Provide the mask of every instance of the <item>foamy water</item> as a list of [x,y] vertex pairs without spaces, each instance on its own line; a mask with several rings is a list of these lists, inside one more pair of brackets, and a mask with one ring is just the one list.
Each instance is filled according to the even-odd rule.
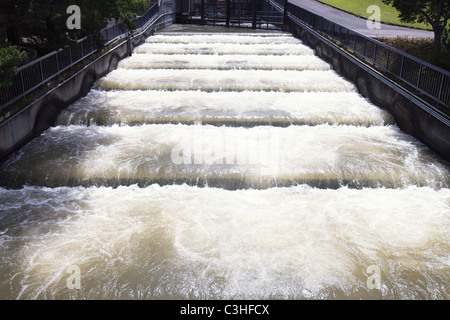
[[194,43],[199,44],[211,43],[230,44],[244,44],[248,45],[257,44],[268,44],[273,45],[284,44],[302,44],[302,42],[288,34],[278,34],[274,33],[262,34],[247,34],[243,33],[239,34],[212,34],[190,33],[186,33],[184,34],[175,34],[171,35],[169,34],[157,35],[150,37],[146,40],[146,43],[165,43],[188,44]]
[[139,54],[123,60],[119,64],[120,69],[211,69],[226,70],[233,69],[244,70],[248,69],[267,70],[299,70],[297,71],[309,70],[326,71],[330,69],[329,65],[317,57],[312,55],[298,56],[275,56],[247,55],[200,55],[196,54],[188,55],[187,54],[179,55],[145,54]]
[[[450,225],[448,210],[450,195],[448,188],[438,191],[428,188],[409,187],[405,189],[323,190],[303,186],[262,190],[225,191],[221,189],[155,185],[146,188],[132,187],[106,188],[62,188],[52,189],[29,187],[17,191],[0,189],[0,195],[3,200],[0,206],[2,242],[0,248],[2,259],[9,262],[1,264],[1,275],[7,279],[3,286],[1,298],[42,298],[53,299],[68,298],[114,299],[157,298],[206,299],[276,298],[287,299],[310,298],[333,298],[448,299],[449,242],[448,229]],[[369,290],[366,285],[367,266],[378,265],[381,269],[381,290]],[[82,290],[70,290],[66,288],[67,271],[72,264],[80,267]]]
[[83,186],[101,185],[114,186],[136,184],[144,186],[154,183],[166,184],[181,183],[203,186],[218,186],[229,189],[274,187],[307,183],[313,186],[335,188],[340,186],[403,187],[410,185],[438,187],[448,187],[450,183],[448,167],[423,146],[400,132],[396,127],[380,126],[365,127],[320,125],[312,127],[306,126],[292,126],[285,128],[259,126],[252,128],[220,127],[205,125],[144,125],[131,127],[114,125],[110,127],[96,126],[61,126],[50,129],[3,166],[0,179],[10,182],[9,187],[18,187],[28,184],[39,184],[51,187],[85,185]]
[[105,90],[189,90],[216,91],[265,91],[308,92],[313,91],[326,92],[353,91],[355,86],[331,71],[316,71],[306,70],[301,72],[281,70],[276,72],[257,70],[213,70],[215,71],[194,69],[184,70],[165,70],[155,69],[150,71],[140,69],[134,70],[118,69],[99,80],[99,87]]
[[[174,25],[149,38],[113,71],[99,81],[89,93],[61,113],[56,124],[0,165],[0,299],[448,299],[450,284],[450,183],[450,165],[418,141],[400,131],[390,115],[359,95],[353,84],[342,78],[300,41],[284,33],[181,26]],[[74,269],[79,271],[79,289],[70,287]],[[374,268],[380,272],[376,289],[370,286]]]
[[261,124],[281,125],[300,124],[316,125],[325,123],[332,124],[344,124],[361,126],[382,125],[394,124],[392,116],[385,111],[375,106],[353,92],[310,92],[294,93],[272,92],[213,92],[191,91],[110,91],[92,90],[86,97],[81,99],[62,112],[57,123],[62,125],[97,124],[105,125],[124,124],[138,125],[145,123],[192,123],[197,120],[205,124],[244,126],[251,126]]
[[146,43],[134,49],[134,52],[140,54],[144,53],[151,54],[198,54],[209,55],[213,54],[222,55],[240,54],[275,55],[313,55],[314,51],[308,47],[302,44],[280,44],[276,45],[266,44],[254,44],[256,45],[238,44],[208,43],[200,44],[191,44],[152,43]]

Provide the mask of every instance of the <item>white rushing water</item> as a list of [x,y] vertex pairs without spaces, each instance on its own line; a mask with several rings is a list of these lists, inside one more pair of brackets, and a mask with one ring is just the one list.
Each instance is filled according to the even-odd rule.
[[109,124],[173,123],[190,123],[197,121],[207,124],[247,125],[264,124],[278,125],[301,124],[315,125],[324,123],[333,124],[350,124],[362,126],[395,124],[390,114],[375,106],[353,92],[311,92],[293,93],[252,91],[238,92],[162,91],[110,91],[92,90],[86,97],[79,100],[61,114],[57,123],[62,125],[79,124]]
[[[449,234],[449,188],[438,191],[430,188],[380,189],[355,190],[344,188],[337,190],[318,189],[303,186],[262,190],[227,191],[222,189],[155,185],[145,188],[134,186],[114,189],[102,187],[53,189],[30,187],[19,190],[0,190],[3,201],[0,205],[2,239],[0,249],[3,262],[0,267],[3,278],[0,298],[92,298],[96,299],[175,298],[229,299],[268,298],[290,299],[305,298],[429,298],[447,298]],[[380,290],[369,290],[366,285],[368,275],[367,266],[378,265],[382,271],[382,285]],[[82,277],[80,290],[68,290],[66,286],[67,272],[73,264],[80,267]]]
[[135,49],[135,53],[142,54],[142,53],[153,54],[196,54],[209,55],[213,54],[220,55],[242,54],[261,55],[313,55],[314,51],[308,47],[302,44],[279,44],[275,45],[267,44],[254,44],[256,45],[238,44],[208,43],[203,44],[189,43],[185,44],[157,43],[146,43]]
[[196,34],[192,37],[187,37],[186,34],[169,34],[165,34],[152,36],[147,39],[145,43],[164,43],[187,44],[193,43],[200,44],[209,44],[213,43],[226,44],[246,44],[244,45],[263,44],[277,45],[280,44],[293,44],[302,45],[301,41],[287,34],[279,33],[259,33],[257,34],[253,33],[227,34]]
[[[253,32],[221,28],[180,26],[174,25],[149,38],[87,94],[61,113],[56,124],[0,165],[0,299],[448,299],[450,283],[450,168],[448,163],[412,137],[401,132],[390,115],[359,95],[353,84],[342,78],[297,39],[283,32]],[[74,290],[69,284],[73,269],[80,272],[80,287]],[[380,270],[379,287],[371,287],[374,270]]]
[[14,188],[26,184],[39,184],[47,186],[106,184],[113,186],[132,184],[147,185],[153,183],[187,183],[195,185],[220,186],[229,189],[248,187],[258,188],[306,183],[316,186],[337,187],[341,185],[364,186],[404,187],[410,185],[441,187],[449,187],[450,183],[447,167],[442,163],[422,145],[401,133],[395,126],[375,126],[369,127],[320,125],[312,127],[306,126],[292,126],[285,128],[262,126],[250,128],[238,128],[192,125],[168,125],[117,126],[106,127],[98,126],[61,126],[50,129],[7,163],[0,177],[11,182]]
[[248,69],[267,70],[295,70],[299,71],[308,70],[326,71],[330,69],[329,65],[317,57],[312,55],[299,56],[272,56],[250,55],[198,55],[193,54],[189,55],[185,54],[181,55],[143,54],[139,54],[132,58],[122,60],[119,64],[120,69],[215,69],[224,70],[235,69],[244,70]]
[[219,91],[281,91],[308,92],[312,91],[327,92],[353,91],[354,86],[331,71],[317,71],[307,70],[299,72],[282,70],[277,72],[261,70],[214,70],[216,71],[191,69],[187,70],[158,69],[150,72],[146,69],[133,70],[125,69],[118,69],[99,80],[99,87],[105,90],[188,90]]

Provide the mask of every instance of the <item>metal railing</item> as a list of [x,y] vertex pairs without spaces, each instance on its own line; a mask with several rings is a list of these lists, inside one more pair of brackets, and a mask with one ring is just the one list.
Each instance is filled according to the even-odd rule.
[[179,12],[182,23],[197,23],[222,26],[250,28],[267,29],[280,29],[283,23],[283,15],[266,1],[244,0],[225,1],[205,0],[203,3],[199,2],[194,4],[190,11]]
[[[12,85],[6,88],[0,89],[0,111],[7,106],[17,101],[69,69],[81,61],[92,55],[98,50],[95,46],[91,38],[87,37],[78,41],[75,45],[54,51],[19,68],[17,74],[11,78]],[[106,46],[119,38],[127,35],[129,31],[122,22],[108,26],[100,31]],[[155,4],[146,11],[143,15],[133,19],[137,29],[143,28],[159,11],[159,5]]]
[[[288,16],[301,20],[304,24],[355,54],[361,59],[366,61],[381,69],[383,71],[394,76],[400,80],[426,96],[438,104],[449,107],[450,103],[450,72],[415,57],[400,50],[396,49],[381,42],[358,33],[291,3],[287,3],[287,10]],[[271,2],[278,4],[280,8],[284,7],[285,0],[268,0]]]

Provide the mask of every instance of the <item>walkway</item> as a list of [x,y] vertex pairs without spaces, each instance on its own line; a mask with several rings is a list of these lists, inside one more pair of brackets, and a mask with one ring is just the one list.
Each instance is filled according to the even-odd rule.
[[339,10],[314,0],[289,0],[289,2],[299,6],[314,13],[322,16],[325,18],[364,35],[369,37],[378,38],[376,37],[393,38],[399,36],[403,37],[430,38],[434,38],[434,33],[430,31],[426,31],[400,27],[385,24],[381,24],[381,29],[369,29],[367,26],[367,20]]

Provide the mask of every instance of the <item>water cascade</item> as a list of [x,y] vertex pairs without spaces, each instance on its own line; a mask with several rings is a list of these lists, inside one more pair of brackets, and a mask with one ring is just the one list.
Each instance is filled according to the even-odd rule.
[[[448,299],[450,284],[450,165],[412,137],[400,131],[389,114],[360,96],[352,84],[338,75],[309,48],[288,34],[276,31],[216,32],[214,27],[174,26],[158,32],[135,50],[132,56],[121,61],[116,69],[98,81],[91,91],[61,113],[56,124],[4,162],[0,169],[0,299],[190,299]],[[74,266],[80,273],[80,287],[73,290],[67,283]],[[374,269],[379,272],[377,281],[372,282]]]

